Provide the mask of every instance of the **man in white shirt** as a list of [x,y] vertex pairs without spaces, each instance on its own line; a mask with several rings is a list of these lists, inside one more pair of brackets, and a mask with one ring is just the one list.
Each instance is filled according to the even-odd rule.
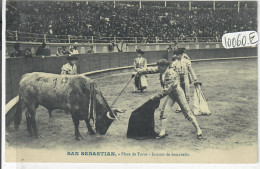
[[67,60],[70,62],[62,66],[61,70],[61,74],[74,75],[78,74],[77,73],[77,68],[76,63],[78,59],[76,56],[70,56],[66,58],[68,59]]

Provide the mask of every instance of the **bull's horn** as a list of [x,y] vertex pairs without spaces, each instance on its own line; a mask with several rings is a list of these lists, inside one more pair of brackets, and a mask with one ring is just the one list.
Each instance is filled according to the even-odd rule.
[[110,112],[108,110],[107,114],[106,114],[109,119],[114,120],[116,118],[112,118],[110,115]]

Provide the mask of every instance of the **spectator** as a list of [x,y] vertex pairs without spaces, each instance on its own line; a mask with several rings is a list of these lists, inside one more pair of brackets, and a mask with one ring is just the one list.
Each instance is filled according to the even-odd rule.
[[86,48],[82,46],[81,48],[80,46],[80,52],[81,54],[85,54],[86,53],[85,49]]
[[69,53],[70,51],[70,55],[72,55],[79,54],[79,53],[76,46],[72,46],[71,44],[70,48]]
[[90,46],[90,51],[89,49],[87,53],[94,53],[93,46]]
[[110,52],[114,52],[115,50],[115,45],[113,41],[112,40],[108,46],[108,51]]
[[56,56],[63,56],[64,55],[62,51],[64,49],[62,47],[58,47],[57,49]]
[[63,46],[61,51],[63,55],[69,55],[70,53],[70,52],[66,50],[66,46]]
[[43,42],[42,45],[43,46],[41,46],[37,49],[36,54],[38,56],[50,56],[51,55],[51,51],[50,50],[45,42]]
[[66,50],[66,46],[61,46],[63,47],[58,47],[57,50],[56,56],[63,56],[71,54],[70,53],[70,52]]
[[31,58],[32,57],[32,53],[30,48],[26,48],[25,51],[25,57],[27,58]]
[[21,44],[18,43],[14,44],[14,46],[15,52],[11,54],[10,58],[11,57],[20,57],[24,56],[24,52],[20,49],[20,45]]
[[6,57],[9,57],[8,49],[6,47]]
[[[251,30],[257,30],[257,2],[251,1],[246,2],[247,6],[241,4],[240,13],[237,12],[237,8],[229,2],[216,2],[216,9],[208,8],[208,2],[198,2],[192,5],[193,9],[189,12],[188,2],[175,2],[167,8],[153,4],[144,7],[140,10],[136,5],[124,4],[127,2],[117,2],[116,8],[105,3],[93,2],[89,5],[85,5],[84,2],[57,2],[55,1],[42,3],[38,1],[33,2],[21,1],[10,1],[6,15],[7,19],[6,28],[10,30],[22,32],[59,35],[87,36],[118,37],[142,37],[139,39],[130,39],[130,43],[141,42],[145,36],[146,42],[150,42],[150,37],[159,37],[159,41],[154,38],[153,41],[163,42],[167,42],[169,37],[181,37],[183,41],[187,41],[187,37],[221,37],[225,32],[235,32]],[[19,21],[20,18],[23,18],[23,22]],[[83,17],[87,19],[82,20]],[[119,51],[121,49],[119,44]],[[11,8],[10,6],[16,7]],[[129,1],[128,3],[133,3]]]
[[122,41],[121,47],[121,51],[124,52],[128,51],[127,50],[127,44],[124,42],[126,41]]
[[138,53],[142,53],[140,46],[141,45],[137,45],[136,53],[137,52]]
[[164,58],[169,61],[170,57],[171,58],[173,54],[173,49],[171,45],[170,44],[166,50],[167,50],[167,54],[166,57],[168,58]]

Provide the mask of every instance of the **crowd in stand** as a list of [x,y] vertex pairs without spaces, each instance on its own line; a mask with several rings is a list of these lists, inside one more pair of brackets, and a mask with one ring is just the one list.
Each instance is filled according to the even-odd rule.
[[253,30],[257,30],[257,2],[250,2],[254,4],[241,4],[240,10],[238,14],[237,2],[229,3],[231,2],[216,2],[215,10],[213,10],[212,2],[196,2],[189,10],[189,2],[169,2],[167,7],[164,6],[164,2],[158,5],[150,3],[150,5],[144,2],[140,9],[140,2],[115,2],[91,2],[73,1],[69,2],[49,1],[38,1],[34,2],[30,1],[8,1],[7,6],[6,18],[7,17],[6,29],[15,31],[33,33],[52,35],[94,36],[111,37],[117,36],[118,37],[180,37],[184,39],[187,37],[216,37],[220,38],[225,32],[232,32]]

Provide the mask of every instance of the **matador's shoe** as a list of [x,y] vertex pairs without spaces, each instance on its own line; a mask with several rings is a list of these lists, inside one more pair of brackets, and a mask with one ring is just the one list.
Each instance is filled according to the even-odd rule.
[[167,134],[163,134],[165,135],[159,135],[155,138],[157,139],[161,139],[166,137],[167,136],[169,135]]
[[174,112],[177,113],[181,113],[183,111],[180,109],[178,109]]
[[202,133],[201,135],[200,133],[198,136],[197,134],[197,139],[202,139],[203,137]]

